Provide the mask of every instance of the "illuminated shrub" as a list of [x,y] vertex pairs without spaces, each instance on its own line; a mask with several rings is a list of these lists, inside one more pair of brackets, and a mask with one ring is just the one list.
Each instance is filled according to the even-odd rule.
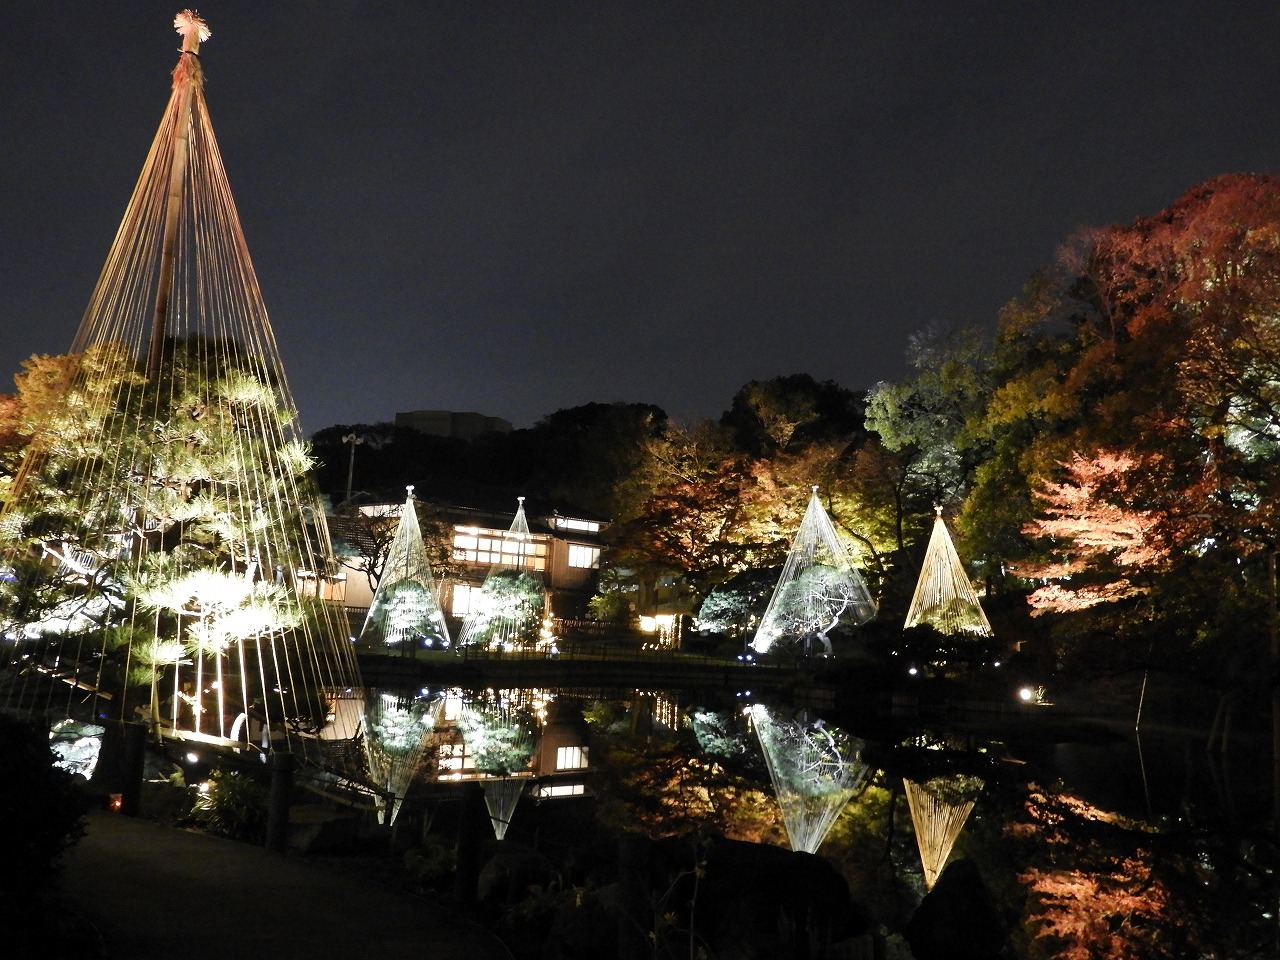
[[232,771],[213,773],[206,787],[199,794],[192,812],[193,820],[212,832],[236,840],[258,842],[265,839],[269,796],[268,787],[246,774]]

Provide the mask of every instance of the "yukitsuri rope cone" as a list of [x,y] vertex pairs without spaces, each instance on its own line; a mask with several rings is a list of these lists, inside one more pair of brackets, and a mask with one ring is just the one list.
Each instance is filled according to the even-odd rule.
[[864,742],[820,721],[811,722],[803,717],[791,718],[762,704],[754,704],[751,709],[751,720],[761,745],[792,851],[816,853],[830,829],[867,774],[868,768],[861,758]]
[[379,823],[394,824],[402,803],[427,750],[430,739],[440,719],[444,701],[440,697],[407,699],[390,693],[371,691],[366,711],[363,742],[370,780],[378,788],[377,811]]
[[982,779],[961,775],[938,776],[921,784],[904,778],[904,785],[922,864],[926,888],[932,888],[940,875],[984,785]]
[[466,750],[477,772],[486,776],[483,785],[485,799],[496,838],[503,839],[530,777],[530,765],[537,748],[537,720],[528,709],[516,703],[508,691],[487,691],[468,698],[459,717],[458,724]]
[[759,653],[765,653],[780,643],[788,643],[804,649],[820,643],[824,655],[832,654],[829,632],[840,626],[852,627],[861,625],[875,616],[876,606],[860,574],[854,566],[818,497],[818,486],[813,486],[807,508],[778,581],[751,645]]
[[546,585],[542,573],[536,569],[537,554],[524,509],[524,497],[518,497],[518,510],[509,529],[502,537],[487,544],[493,560],[483,585],[464,620],[458,636],[458,646],[497,650],[534,649],[549,638],[544,636],[543,627],[548,608]]
[[31,439],[0,516],[6,574],[0,595],[4,631],[0,705],[50,718],[148,722],[152,734],[324,758],[324,741],[350,741],[358,731],[359,673],[342,610],[326,600],[334,572],[324,511],[308,475],[311,464],[207,111],[199,48],[210,32],[198,15],[186,10],[174,20],[183,43],[168,105],[70,351],[35,404],[25,409]]
[[448,629],[438,601],[435,581],[425,549],[415,506],[411,485],[392,541],[360,637],[361,643],[397,650],[409,656],[421,648],[446,649],[450,643]]
[[498,840],[504,839],[520,799],[529,783],[528,778],[503,778],[485,781],[483,788],[485,801],[495,835]]
[[992,630],[974,589],[954,546],[938,508],[926,554],[904,625],[904,629],[922,625],[930,626],[945,636],[991,637]]

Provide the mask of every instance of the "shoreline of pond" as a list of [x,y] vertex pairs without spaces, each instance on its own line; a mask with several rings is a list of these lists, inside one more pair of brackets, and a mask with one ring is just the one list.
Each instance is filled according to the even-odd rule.
[[[1177,731],[1189,736],[1208,736],[1213,726],[1217,693],[1187,678],[1153,673],[1144,679],[1140,673],[1099,680],[1057,681],[1057,689],[1031,688],[1022,678],[991,669],[946,677],[896,675],[878,663],[839,661],[815,668],[756,663],[701,656],[660,654],[606,658],[494,655],[462,657],[452,653],[424,654],[416,658],[360,652],[359,661],[364,682],[374,688],[403,689],[442,684],[470,689],[533,686],[569,690],[684,690],[731,698],[780,699],[811,710],[893,722],[1004,729],[1037,729],[1044,735],[1060,734],[1072,740],[1130,737],[1135,729]],[[1267,722],[1248,704],[1236,706],[1235,740],[1250,740]]]

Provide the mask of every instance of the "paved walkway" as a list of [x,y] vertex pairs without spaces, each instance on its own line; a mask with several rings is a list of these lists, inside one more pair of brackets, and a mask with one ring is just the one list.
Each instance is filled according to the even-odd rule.
[[296,857],[269,852],[259,847],[111,813],[93,812],[87,818],[87,833],[66,858],[62,888],[68,904],[94,923],[102,933],[110,960],[262,960],[315,960],[328,957],[368,957],[380,960],[510,960],[511,954],[490,932],[442,907],[365,881],[346,878],[340,873]]

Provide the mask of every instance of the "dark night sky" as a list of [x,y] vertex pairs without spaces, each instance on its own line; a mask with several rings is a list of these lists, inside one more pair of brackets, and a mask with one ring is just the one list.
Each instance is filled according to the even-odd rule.
[[[475,410],[525,426],[559,408],[610,400],[654,402],[684,421],[718,415],[745,381],[803,371],[857,390],[903,374],[908,334],[933,321],[993,323],[997,310],[1075,229],[1157,212],[1194,184],[1221,173],[1280,169],[1280,7],[1273,2],[792,2],[461,2],[212,0],[197,6],[214,33],[202,49],[209,108],[306,432],[420,408]],[[0,11],[0,332],[0,371],[6,379],[30,353],[67,350],[165,106],[178,47],[172,1],[7,0]]]

